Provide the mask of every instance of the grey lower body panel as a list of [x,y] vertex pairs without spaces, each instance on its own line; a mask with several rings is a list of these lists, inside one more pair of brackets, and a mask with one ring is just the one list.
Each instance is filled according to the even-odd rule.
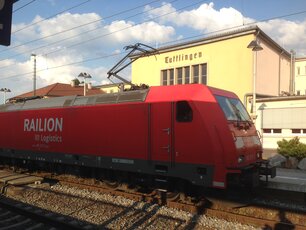
[[72,154],[26,151],[22,150],[0,149],[0,157],[4,157],[8,158],[49,163],[71,165],[105,169],[118,170],[128,172],[141,173],[151,175],[158,177],[167,177],[183,179],[189,181],[193,184],[206,187],[212,187],[213,183],[214,167],[211,165],[198,164],[182,163],[175,163],[155,161],[121,158],[106,156],[80,155]]

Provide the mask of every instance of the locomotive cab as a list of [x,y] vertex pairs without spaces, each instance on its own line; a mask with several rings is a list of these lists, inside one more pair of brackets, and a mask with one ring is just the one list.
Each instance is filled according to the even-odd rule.
[[228,126],[233,138],[235,146],[235,150],[231,158],[227,159],[226,166],[229,171],[227,175],[227,180],[228,184],[238,184],[253,187],[259,184],[260,175],[262,175],[274,177],[276,169],[268,166],[262,157],[262,145],[255,126],[244,106],[238,98],[222,95],[214,95],[223,112],[228,124]]

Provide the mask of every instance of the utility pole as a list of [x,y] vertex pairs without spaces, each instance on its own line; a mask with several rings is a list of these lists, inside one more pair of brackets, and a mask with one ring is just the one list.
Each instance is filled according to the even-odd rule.
[[35,58],[34,59],[34,63],[33,78],[33,96],[36,96],[36,54],[31,54],[31,57]]

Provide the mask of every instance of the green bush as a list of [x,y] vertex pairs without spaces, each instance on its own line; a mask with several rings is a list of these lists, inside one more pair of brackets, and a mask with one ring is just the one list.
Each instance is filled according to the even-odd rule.
[[298,137],[296,137],[288,141],[284,139],[282,141],[278,141],[277,144],[278,144],[278,148],[277,149],[278,153],[286,157],[295,157],[299,160],[300,160],[306,157],[306,144],[304,144],[300,142]]

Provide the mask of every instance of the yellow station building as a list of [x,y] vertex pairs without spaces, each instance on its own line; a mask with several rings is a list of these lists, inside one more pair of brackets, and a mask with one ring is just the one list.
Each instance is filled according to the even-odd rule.
[[[252,26],[245,28],[207,37],[192,41],[158,48],[158,54],[142,57],[132,63],[132,83],[137,84],[145,83],[151,86],[181,84],[199,83],[235,92],[245,104],[248,110],[251,110],[254,93],[256,93],[255,99],[265,96],[277,96],[283,92],[289,92],[292,86],[292,81],[290,75],[290,54],[256,26]],[[253,47],[254,41],[259,46],[261,50]]]

